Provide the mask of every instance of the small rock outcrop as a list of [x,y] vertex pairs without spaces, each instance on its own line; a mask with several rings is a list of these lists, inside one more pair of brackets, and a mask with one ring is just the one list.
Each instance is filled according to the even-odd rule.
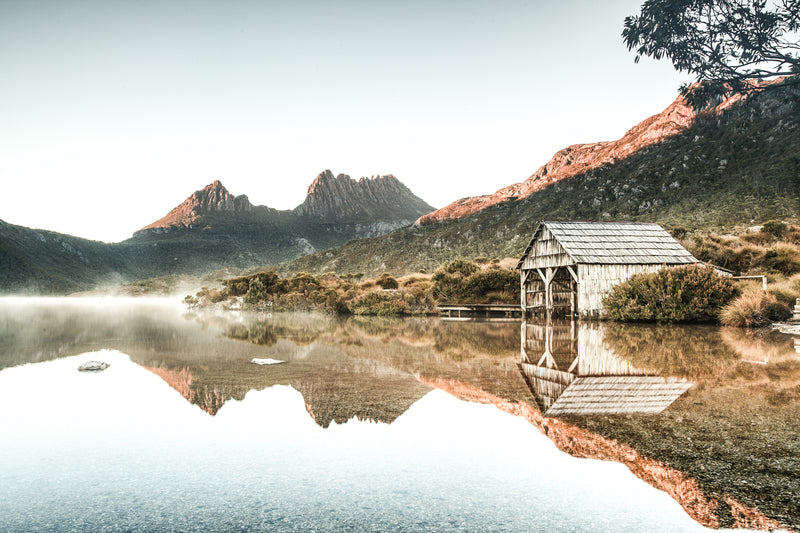
[[201,190],[195,192],[182,203],[171,211],[166,216],[138,231],[170,229],[174,228],[191,228],[199,218],[212,212],[248,212],[254,209],[246,195],[235,196],[230,194],[220,181],[216,180]]
[[294,209],[295,215],[340,220],[346,219],[403,220],[412,221],[423,215],[431,212],[434,208],[415,195],[393,175],[363,177],[356,181],[346,174],[333,175],[330,170],[326,170],[317,176],[310,186],[305,201]]
[[103,371],[107,369],[110,365],[107,363],[100,361],[89,361],[82,364],[78,367],[78,371],[83,372],[87,372],[94,373]]

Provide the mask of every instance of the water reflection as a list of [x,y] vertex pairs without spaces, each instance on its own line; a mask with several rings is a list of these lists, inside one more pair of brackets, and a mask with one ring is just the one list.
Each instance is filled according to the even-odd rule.
[[545,322],[533,323],[523,322],[521,328],[522,333],[520,370],[544,416],[604,414],[660,413],[693,385],[686,379],[660,375],[648,369],[637,367],[618,355],[604,340],[605,326],[596,322],[553,321],[548,318]]
[[[535,426],[560,449],[577,456],[621,462],[642,479],[673,496],[698,522],[712,526],[770,526],[763,513],[800,529],[800,429],[800,362],[792,337],[774,332],[750,332],[706,326],[672,326],[560,323],[528,323],[520,329],[520,323],[447,323],[432,319],[338,318],[311,314],[222,314],[184,315],[178,303],[151,301],[27,301],[15,304],[0,299],[0,370],[102,349],[118,350],[130,357],[130,364],[171,390],[193,416],[211,423],[252,395],[288,385],[295,392],[307,421],[323,432],[354,420],[382,422],[393,425],[436,388],[462,399],[492,405]],[[578,380],[603,376],[653,379],[696,384],[659,413],[608,414],[613,410],[554,415],[553,408],[569,394]],[[254,357],[278,359],[286,364],[261,366],[250,363]],[[50,392],[32,388],[28,397],[47,396]],[[135,388],[125,389],[132,396],[148,394]],[[540,379],[541,388],[528,386]]]
[[[463,531],[702,531],[667,495],[642,483],[616,463],[579,460],[559,452],[529,423],[490,407],[462,401],[440,391],[430,391],[391,425],[354,420],[329,429],[322,429],[307,416],[303,396],[291,387],[276,386],[249,392],[242,401],[228,401],[213,418],[192,407],[157,377],[118,352],[84,354],[0,371],[0,403],[14,408],[0,411],[0,448],[4,453],[0,466],[0,530],[7,532],[40,531]],[[101,374],[85,375],[74,369],[89,358],[107,358],[112,366]],[[507,453],[509,442],[525,445],[525,456]]]

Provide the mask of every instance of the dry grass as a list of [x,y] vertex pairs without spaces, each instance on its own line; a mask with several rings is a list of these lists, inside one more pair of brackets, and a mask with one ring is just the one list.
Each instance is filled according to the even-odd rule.
[[730,269],[740,274],[774,274],[790,276],[800,271],[800,226],[787,223],[785,232],[778,235],[757,231],[746,231],[739,234],[694,236],[692,242],[684,242],[688,249],[699,259]]
[[720,313],[720,322],[726,326],[751,328],[756,327],[764,327],[770,325],[778,311],[779,306],[786,307],[778,301],[774,294],[758,289],[750,288],[724,307]]
[[769,285],[769,292],[775,295],[778,300],[789,305],[794,305],[796,299],[800,297],[800,272],[788,278],[783,278],[777,279]]

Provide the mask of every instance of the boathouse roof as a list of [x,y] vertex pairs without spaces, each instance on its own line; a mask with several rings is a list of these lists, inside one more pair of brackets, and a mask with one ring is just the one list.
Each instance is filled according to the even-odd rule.
[[577,377],[567,372],[549,369],[530,364],[521,363],[519,367],[530,388],[543,415],[548,416],[605,414],[659,413],[668,407],[694,384],[683,378],[652,376],[599,376]]
[[516,267],[520,269],[543,230],[547,229],[576,264],[689,264],[698,263],[697,259],[660,226],[654,223],[624,222],[541,221]]

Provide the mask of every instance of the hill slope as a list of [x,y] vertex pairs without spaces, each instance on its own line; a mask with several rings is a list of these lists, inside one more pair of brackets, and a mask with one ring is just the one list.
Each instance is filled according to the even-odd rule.
[[49,293],[70,293],[105,283],[117,283],[123,279],[132,277],[134,273],[125,254],[113,245],[79,238],[44,230],[36,230],[6,223],[0,220],[0,293],[38,294]]
[[[385,270],[396,273],[433,269],[444,261],[459,257],[487,256],[492,257],[519,256],[540,219],[633,220],[657,222],[669,228],[679,225],[699,229],[721,228],[735,224],[800,216],[800,92],[789,87],[761,94],[749,101],[731,103],[725,109],[704,113],[694,118],[688,127],[655,143],[641,142],[642,148],[621,159],[609,160],[536,189],[525,198],[502,197],[461,218],[438,215],[425,217],[422,224],[407,227],[378,238],[351,243],[340,249],[312,254],[282,266],[282,271],[335,271],[345,273],[379,273]],[[541,183],[543,177],[539,175],[532,183]]]

